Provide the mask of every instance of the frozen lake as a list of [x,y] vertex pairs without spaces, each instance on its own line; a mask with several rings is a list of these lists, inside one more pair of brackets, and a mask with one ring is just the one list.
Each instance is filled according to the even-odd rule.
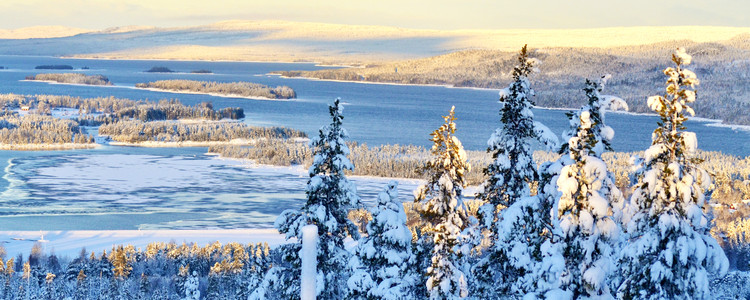
[[[188,105],[211,100],[216,108],[240,106],[244,108],[248,124],[292,127],[312,134],[328,122],[327,105],[334,97],[341,97],[345,106],[345,126],[354,140],[372,145],[385,144],[404,144],[429,145],[429,133],[442,123],[442,116],[455,104],[459,137],[467,149],[483,150],[490,133],[499,125],[497,91],[426,86],[409,86],[336,82],[283,78],[266,74],[273,71],[320,69],[312,64],[167,61],[128,61],[61,59],[48,57],[0,56],[0,89],[0,93],[69,95],[85,97],[102,97],[111,96],[134,99],[179,99]],[[3,208],[0,212],[0,228],[7,230],[187,229],[268,228],[283,209],[299,207],[305,196],[306,171],[298,168],[259,168],[244,162],[220,159],[205,155],[206,148],[139,148],[104,146],[94,150],[24,152],[0,150],[0,166],[3,170],[0,186]],[[248,81],[269,85],[286,85],[296,89],[299,99],[290,101],[270,101],[158,92],[134,89],[136,83],[163,79],[188,79],[226,82]],[[608,113],[606,122],[615,129],[615,139],[612,144],[616,151],[638,151],[648,147],[657,118],[653,116]],[[750,155],[750,131],[711,126],[709,121],[688,121],[688,129],[697,133],[700,148],[744,156]],[[34,69],[35,65],[68,64],[87,74],[104,74],[117,86],[111,87],[62,85],[22,81],[27,75],[55,71]],[[566,110],[534,109],[536,119],[546,124],[559,135],[567,127]],[[370,203],[386,183],[386,179],[356,178],[362,200]],[[401,181],[401,198],[408,202],[417,181]],[[143,73],[154,66],[165,66],[179,73]],[[188,74],[191,70],[209,69],[215,74]]]

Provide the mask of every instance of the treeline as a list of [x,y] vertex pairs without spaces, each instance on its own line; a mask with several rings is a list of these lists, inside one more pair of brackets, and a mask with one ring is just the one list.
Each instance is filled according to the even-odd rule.
[[[699,151],[698,156],[703,162],[699,165],[709,172],[714,179],[713,187],[708,191],[713,203],[719,204],[714,207],[716,227],[714,234],[720,242],[722,236],[729,236],[728,232],[722,230],[737,220],[750,218],[750,204],[745,204],[742,200],[750,199],[750,157],[742,158],[717,152]],[[350,153],[349,158],[356,167],[354,172],[347,171],[347,175],[354,175],[418,179],[424,178],[419,172],[429,160],[429,150],[419,146],[389,145],[370,147],[365,144],[360,144],[348,142]],[[211,145],[207,152],[219,154],[224,157],[253,160],[260,164],[283,166],[298,165],[309,167],[312,163],[312,152],[306,143],[279,139],[268,139],[255,142],[251,146],[229,145]],[[615,183],[625,196],[630,196],[631,186],[634,176],[630,160],[635,155],[643,156],[643,152],[606,152],[601,156],[608,169],[615,177]],[[485,151],[467,151],[467,156],[471,165],[476,166],[488,165],[492,160]],[[481,168],[473,168],[467,172],[466,177],[468,185],[479,185],[487,179]],[[557,160],[560,154],[536,150],[533,155],[537,165]]]
[[[245,299],[261,284],[264,274],[275,264],[281,263],[282,258],[277,248],[271,249],[267,243],[246,244],[234,243],[223,244],[216,242],[201,246],[193,243],[155,242],[149,244],[143,249],[128,245],[114,245],[110,251],[96,252],[87,252],[84,247],[77,256],[72,258],[59,257],[53,253],[44,253],[41,243],[35,243],[27,256],[19,255],[9,258],[0,249],[0,294],[1,299],[142,299],[165,300],[190,299]],[[747,295],[750,291],[746,284],[748,275],[738,272],[732,272],[725,277],[712,280],[710,287],[721,295]],[[405,203],[407,207],[413,203]]]
[[54,117],[33,114],[20,116],[7,113],[0,117],[0,143],[3,149],[30,149],[40,144],[52,145],[69,144],[78,144],[84,147],[87,147],[94,143],[93,137],[84,133],[76,121],[53,118]]
[[234,120],[244,118],[244,110],[241,108],[226,108],[219,110],[214,110],[213,105],[209,102],[205,102],[192,106],[184,105],[177,100],[162,100],[157,103],[143,103],[115,111],[112,115],[119,119],[129,118],[144,121],[169,120],[190,119],[211,120],[232,119]]
[[[660,58],[669,55],[669,50],[687,44],[687,51],[695,54],[695,71],[701,79],[701,89],[694,107],[698,117],[718,119],[730,124],[750,125],[750,116],[746,113],[750,108],[750,61],[736,59],[750,57],[750,50],[739,37],[723,43],[695,43],[683,41],[641,46],[602,49],[594,48],[547,48],[531,51],[530,55],[543,61],[535,78],[536,96],[534,100],[537,106],[555,108],[569,108],[583,105],[580,91],[585,78],[594,78],[607,73],[616,75],[607,84],[609,93],[621,96],[628,103],[631,112],[651,113],[644,100],[647,96],[657,93],[663,93]],[[279,72],[282,76],[295,77],[299,76],[335,80],[383,82],[406,84],[429,84],[500,89],[507,86],[511,80],[514,53],[489,50],[467,50],[429,58],[390,63],[371,65],[364,68],[352,68],[311,71],[297,71]]]
[[48,69],[67,70],[71,70],[75,69],[71,66],[69,65],[38,65],[40,66],[36,66],[35,69]]
[[[244,118],[244,110],[240,108],[226,108],[219,110],[215,110],[210,102],[205,102],[192,106],[183,104],[178,100],[161,100],[156,102],[109,97],[86,98],[67,96],[45,95],[30,95],[0,94],[0,107],[11,108],[18,108],[22,106],[39,107],[62,107],[78,109],[81,116],[79,121],[85,125],[97,125],[112,122],[122,118],[132,118],[144,121],[157,120],[198,119],[209,120],[232,119],[239,119]],[[89,114],[101,114],[95,116]]]
[[192,244],[177,244],[173,243],[151,243],[144,249],[136,249],[130,245],[113,247],[110,252],[88,253],[83,248],[79,256],[67,262],[53,254],[45,255],[40,244],[35,244],[25,261],[22,255],[0,262],[0,294],[2,299],[190,299],[199,292],[203,299],[246,299],[271,264],[271,253],[268,244],[263,243],[243,245],[238,243],[221,244],[217,242],[203,246]]
[[154,82],[140,83],[136,84],[136,88],[149,88],[180,92],[186,92],[212,94],[217,94],[227,96],[258,97],[273,99],[289,99],[296,98],[296,92],[288,86],[278,86],[274,88],[265,85],[248,82],[232,82],[228,83],[201,81],[184,80],[162,80]]
[[44,74],[40,74],[27,76],[25,80],[51,81],[59,83],[74,84],[97,85],[112,85],[108,78],[102,75],[89,75],[77,73],[46,73]]
[[[356,167],[353,172],[347,170],[347,174],[352,175],[419,179],[423,177],[419,172],[429,159],[429,151],[420,146],[402,145],[386,145],[373,147],[363,144],[348,142],[348,146],[350,150],[349,158]],[[312,163],[312,151],[306,143],[288,140],[270,139],[256,142],[250,146],[228,145],[211,145],[207,152],[219,154],[224,157],[253,160],[260,164],[264,164],[281,166],[302,165],[308,168]],[[472,163],[488,163],[491,157],[480,151],[468,151],[470,154],[469,158]],[[470,184],[479,184],[485,179],[481,170],[472,170],[466,175]]]
[[237,139],[251,140],[256,139],[275,139],[306,138],[306,133],[297,130],[280,127],[253,127],[241,122],[204,122],[190,123],[175,121],[154,121],[146,122],[139,120],[121,120],[116,122],[100,125],[98,134],[109,136],[112,140],[129,143],[150,142],[227,142]]

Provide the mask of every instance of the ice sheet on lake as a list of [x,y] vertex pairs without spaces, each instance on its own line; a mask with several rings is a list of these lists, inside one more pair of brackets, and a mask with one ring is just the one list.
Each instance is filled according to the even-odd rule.
[[[242,161],[219,159],[204,155],[155,155],[112,153],[90,153],[63,156],[57,155],[15,158],[7,169],[5,178],[12,183],[3,194],[3,201],[8,213],[0,217],[0,224],[7,230],[175,229],[245,228],[270,228],[277,216],[285,209],[301,207],[305,198],[304,189],[309,176],[299,168],[254,166]],[[370,204],[389,179],[364,177],[353,177],[363,202]],[[419,182],[414,180],[400,180],[401,195],[409,195]],[[412,201],[405,196],[403,201]]]

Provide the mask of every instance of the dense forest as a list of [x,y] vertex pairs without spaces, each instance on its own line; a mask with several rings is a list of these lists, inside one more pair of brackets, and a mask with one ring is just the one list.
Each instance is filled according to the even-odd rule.
[[31,114],[23,116],[7,111],[6,110],[0,118],[0,149],[11,150],[60,149],[90,148],[94,146],[94,140],[92,136],[85,133],[76,121],[60,119],[42,115]]
[[149,142],[228,142],[239,139],[246,140],[246,144],[255,139],[306,138],[306,133],[295,130],[279,127],[253,127],[241,122],[193,122],[169,121],[146,121],[136,120],[123,120],[101,125],[99,129],[99,134],[108,136],[114,141],[130,143]]
[[248,82],[233,82],[227,83],[203,81],[183,80],[178,80],[163,80],[152,82],[135,84],[137,88],[147,88],[179,92],[214,94],[225,96],[254,97],[259,97],[271,99],[289,99],[296,98],[296,92],[288,86],[278,86],[274,88],[259,84]]
[[[538,91],[534,100],[537,107],[572,108],[583,104],[579,96],[585,78],[594,78],[607,73],[614,75],[607,85],[608,92],[620,96],[628,103],[631,112],[651,113],[644,100],[648,96],[663,90],[659,71],[662,65],[660,58],[667,56],[672,49],[683,45],[694,57],[694,71],[701,77],[702,87],[698,96],[702,100],[695,103],[696,116],[721,120],[729,124],[750,125],[750,115],[746,114],[750,107],[750,35],[740,35],[728,41],[719,43],[698,43],[687,41],[666,42],[652,45],[606,48],[547,48],[530,50],[530,56],[544,62],[536,67],[541,71],[535,76],[535,85]],[[489,50],[467,50],[429,58],[370,65],[363,68],[351,68],[311,71],[277,72],[282,75],[292,77],[300,76],[325,79],[400,83],[405,84],[429,84],[500,89],[507,86],[511,79],[514,53]]]
[[26,77],[26,80],[49,81],[60,83],[71,84],[100,85],[112,85],[108,78],[102,75],[89,75],[78,73],[45,73],[43,74],[32,75]]
[[0,106],[9,109],[17,109],[23,106],[27,106],[45,114],[49,114],[51,108],[60,107],[77,109],[79,114],[79,122],[85,125],[98,125],[111,122],[125,118],[131,118],[144,121],[159,120],[198,119],[207,120],[238,119],[244,118],[244,110],[240,108],[226,108],[219,110],[215,110],[210,102],[204,102],[193,106],[185,105],[177,100],[161,100],[157,102],[116,98],[112,97],[85,98],[68,96],[46,95],[30,95],[0,94]]
[[36,243],[26,258],[20,255],[0,263],[0,278],[4,283],[0,288],[0,296],[5,299],[193,299],[192,295],[200,291],[204,299],[246,299],[265,271],[271,266],[273,257],[267,244],[255,244],[243,245],[236,243],[223,244],[215,243],[202,246],[194,244],[177,244],[173,243],[151,243],[144,249],[137,249],[129,245],[114,246],[110,252],[88,253],[83,248],[79,256],[71,259],[43,253],[41,244]]

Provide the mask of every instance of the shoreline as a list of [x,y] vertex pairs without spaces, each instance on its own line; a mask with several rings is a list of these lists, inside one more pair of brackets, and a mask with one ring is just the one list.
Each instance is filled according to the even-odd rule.
[[[154,141],[132,142],[110,141],[108,144],[112,146],[135,147],[158,148],[171,148],[194,147],[205,147],[223,145],[237,145],[241,146],[254,144],[255,140],[237,139],[233,139],[229,141],[186,141],[174,142]],[[105,135],[100,135],[103,136],[110,137]]]
[[282,99],[276,98],[270,98],[257,96],[245,96],[233,94],[220,94],[203,92],[183,91],[167,90],[169,89],[151,88],[127,87],[139,90],[145,90],[157,92],[173,93],[184,94],[205,95],[218,97],[229,98],[237,98],[253,100],[272,101],[292,101],[299,100],[299,98]]
[[66,59],[89,60],[109,60],[132,61],[174,61],[197,62],[221,62],[244,63],[264,63],[287,64],[312,64],[316,66],[333,68],[336,67],[345,68],[349,67],[356,68],[363,63],[357,63],[357,65],[337,64],[332,64],[319,61],[294,61],[272,60],[233,60],[223,59],[219,60],[199,59],[169,59],[147,58],[131,58],[123,57],[119,58],[105,57],[79,56],[44,56],[22,55],[11,55],[14,56],[47,57]]
[[19,80],[19,82],[39,82],[51,84],[67,85],[78,86],[88,86],[109,87],[117,87],[116,85],[112,84],[107,85],[95,84],[72,83],[63,82],[59,82],[51,80],[37,80],[21,79],[23,80]]
[[96,143],[83,144],[69,143],[65,143],[61,144],[0,144],[0,150],[21,151],[35,151],[58,150],[72,150],[89,149],[93,149],[101,147],[103,145]]
[[[406,86],[437,87],[455,89],[483,90],[490,91],[498,91],[501,89],[490,88],[468,87],[459,87],[447,84],[410,84],[383,82],[367,81],[340,80],[330,79],[322,79],[318,78],[301,76],[293,77],[283,76],[276,73],[268,73],[268,75],[279,76],[280,78],[316,81],[322,81],[348,83],[372,84],[381,85]],[[724,123],[724,120],[718,119],[713,119],[702,117],[689,117],[687,121],[694,121],[706,123],[714,123],[706,125],[708,126],[728,128],[736,130],[750,131],[750,125],[734,124]],[[608,113],[614,113],[631,115],[636,116],[651,116],[658,117],[658,114],[654,113],[644,113],[616,110],[618,111],[604,110]],[[535,106],[531,108],[547,110],[552,110],[573,111],[578,110],[578,108],[550,107]]]
[[104,250],[110,251],[114,245],[131,245],[144,248],[150,243],[159,242],[169,243],[173,241],[178,244],[187,243],[194,243],[200,246],[218,241],[223,244],[231,242],[250,243],[266,242],[273,247],[287,242],[285,236],[281,234],[274,228],[247,228],[243,229],[203,229],[197,230],[193,229],[151,230],[69,230],[57,231],[53,230],[37,231],[0,231],[0,238],[10,258],[20,253],[28,254],[34,243],[40,242],[46,251],[53,250],[55,254],[71,258],[76,257],[83,247],[88,251],[100,252]]

